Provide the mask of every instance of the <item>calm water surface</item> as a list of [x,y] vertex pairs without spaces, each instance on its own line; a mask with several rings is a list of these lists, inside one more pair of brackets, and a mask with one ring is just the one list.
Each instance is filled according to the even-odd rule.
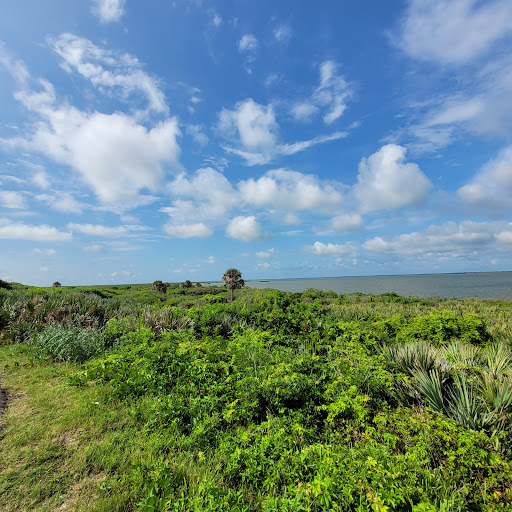
[[309,288],[324,290],[331,290],[337,293],[351,293],[358,292],[376,294],[392,292],[405,296],[455,298],[501,299],[512,300],[512,272],[491,272],[485,273],[439,274],[418,275],[374,276],[276,280],[262,281],[246,281],[247,287],[262,288],[271,288],[284,291],[301,292]]

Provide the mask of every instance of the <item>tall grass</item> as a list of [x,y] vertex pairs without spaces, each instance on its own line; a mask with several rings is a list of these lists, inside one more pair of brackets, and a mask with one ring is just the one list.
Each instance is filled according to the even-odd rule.
[[105,348],[105,340],[103,334],[98,331],[93,331],[84,329],[78,326],[72,326],[66,327],[59,325],[49,325],[44,329],[36,334],[29,340],[29,345],[36,349],[38,354],[47,356],[56,361],[67,361],[77,363],[83,362],[104,352]]

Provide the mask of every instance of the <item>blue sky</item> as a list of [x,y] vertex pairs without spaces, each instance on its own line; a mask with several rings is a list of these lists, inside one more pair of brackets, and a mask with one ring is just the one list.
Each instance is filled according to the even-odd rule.
[[238,267],[246,279],[443,272],[511,270],[512,239],[512,3],[508,0],[323,1],[314,3],[302,1],[112,0],[27,0],[4,4],[0,23],[0,278],[34,285],[153,282],[219,280],[228,267]]

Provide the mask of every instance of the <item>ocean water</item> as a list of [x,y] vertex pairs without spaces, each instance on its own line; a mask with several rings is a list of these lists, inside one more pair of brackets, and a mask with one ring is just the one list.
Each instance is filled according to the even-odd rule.
[[339,294],[359,292],[376,295],[388,292],[395,292],[401,296],[456,298],[499,299],[512,300],[512,272],[487,272],[479,273],[433,274],[383,276],[342,277],[332,278],[296,279],[257,281],[246,281],[246,286],[256,288],[271,288],[283,291],[301,292],[309,288],[324,290],[331,290]]

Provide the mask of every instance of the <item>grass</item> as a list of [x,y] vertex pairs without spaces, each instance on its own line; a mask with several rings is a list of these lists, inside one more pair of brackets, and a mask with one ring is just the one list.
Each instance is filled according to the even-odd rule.
[[94,510],[103,511],[126,510],[133,507],[138,491],[133,485],[125,487],[118,475],[132,473],[132,468],[143,460],[159,457],[168,442],[163,436],[149,437],[140,432],[140,424],[126,407],[109,401],[107,386],[95,386],[80,388],[69,386],[67,378],[76,371],[76,367],[68,363],[41,364],[33,361],[22,345],[0,347],[0,358],[4,367],[0,372],[0,381],[9,394],[8,408],[1,419],[4,426],[0,448],[0,510],[7,512],[68,510],[79,511]]

